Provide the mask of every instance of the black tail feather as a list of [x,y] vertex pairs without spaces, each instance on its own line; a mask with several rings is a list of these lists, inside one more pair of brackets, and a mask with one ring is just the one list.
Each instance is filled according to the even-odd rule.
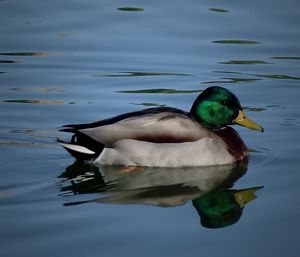
[[72,137],[70,142],[64,141],[60,139],[56,139],[58,143],[66,144],[70,144],[82,146],[94,152],[94,154],[90,154],[81,152],[65,147],[62,145],[66,151],[70,153],[73,157],[79,161],[94,160],[99,156],[102,151],[104,147],[104,145],[89,137],[79,132],[75,132],[75,133]]
[[59,129],[60,133],[61,132],[76,133],[77,131],[77,129],[70,127],[65,128]]

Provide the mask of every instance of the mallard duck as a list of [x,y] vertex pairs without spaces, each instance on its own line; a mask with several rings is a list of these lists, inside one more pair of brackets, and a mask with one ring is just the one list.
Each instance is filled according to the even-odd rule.
[[201,219],[202,226],[209,228],[219,228],[228,226],[233,224],[237,222],[240,218],[242,214],[244,208],[247,203],[257,198],[256,197],[255,193],[264,187],[255,187],[253,188],[249,188],[238,190],[219,190],[211,192],[193,200],[193,205],[196,209]]
[[127,113],[96,122],[83,124],[72,124],[63,126],[61,131],[73,133],[70,142],[59,140],[58,142],[73,156],[78,160],[87,160],[103,165],[167,167],[222,165],[244,160],[248,158],[248,151],[246,145],[235,130],[227,125],[237,124],[255,130],[263,132],[263,127],[247,118],[237,97],[226,88],[214,86],[206,89],[196,98],[189,112],[169,107],[158,107]]

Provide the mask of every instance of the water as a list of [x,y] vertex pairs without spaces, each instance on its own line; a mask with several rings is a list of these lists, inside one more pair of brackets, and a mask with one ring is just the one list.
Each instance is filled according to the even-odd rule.
[[[18,256],[175,256],[299,256],[299,155],[300,151],[299,78],[300,55],[299,6],[298,1],[189,1],[126,1],[10,1],[0,1],[0,121],[0,156],[1,162],[0,203],[0,256]],[[236,93],[251,118],[262,124],[266,131],[262,134],[241,128],[237,128],[251,150],[250,162],[236,170],[226,166],[219,174],[216,170],[195,169],[177,170],[143,169],[130,173],[121,173],[117,170],[73,164],[73,159],[55,143],[55,137],[66,137],[57,131],[61,124],[92,121],[129,111],[137,110],[150,106],[166,105],[188,110],[199,91],[211,85],[224,86]],[[206,216],[214,202],[222,210],[232,205],[225,213],[226,221]],[[236,202],[244,196],[245,203]]]

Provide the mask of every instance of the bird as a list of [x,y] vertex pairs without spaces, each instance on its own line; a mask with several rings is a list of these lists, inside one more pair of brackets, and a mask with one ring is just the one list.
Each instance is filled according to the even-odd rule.
[[238,221],[241,218],[245,205],[249,202],[257,198],[255,193],[263,188],[262,186],[259,187],[247,188],[239,190],[230,189],[222,190],[217,190],[210,192],[195,199],[192,202],[200,217],[202,226],[208,228],[220,228],[232,225]]
[[253,130],[264,132],[263,127],[246,116],[238,98],[226,88],[217,86],[211,86],[202,91],[195,100],[189,112],[173,107],[154,107],[119,115],[106,119],[90,123],[64,125],[59,131],[72,133],[72,137],[68,141],[57,139],[57,142],[79,161],[87,161],[99,165],[114,165],[128,167],[136,167],[140,166],[151,167],[187,167],[217,165],[224,165],[247,160],[249,153],[248,148],[238,133],[230,126],[237,124]]

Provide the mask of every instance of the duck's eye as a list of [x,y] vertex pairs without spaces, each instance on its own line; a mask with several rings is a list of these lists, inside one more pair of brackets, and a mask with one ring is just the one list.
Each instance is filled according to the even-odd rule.
[[220,103],[222,103],[222,105],[227,105],[228,103],[228,102],[224,100]]

